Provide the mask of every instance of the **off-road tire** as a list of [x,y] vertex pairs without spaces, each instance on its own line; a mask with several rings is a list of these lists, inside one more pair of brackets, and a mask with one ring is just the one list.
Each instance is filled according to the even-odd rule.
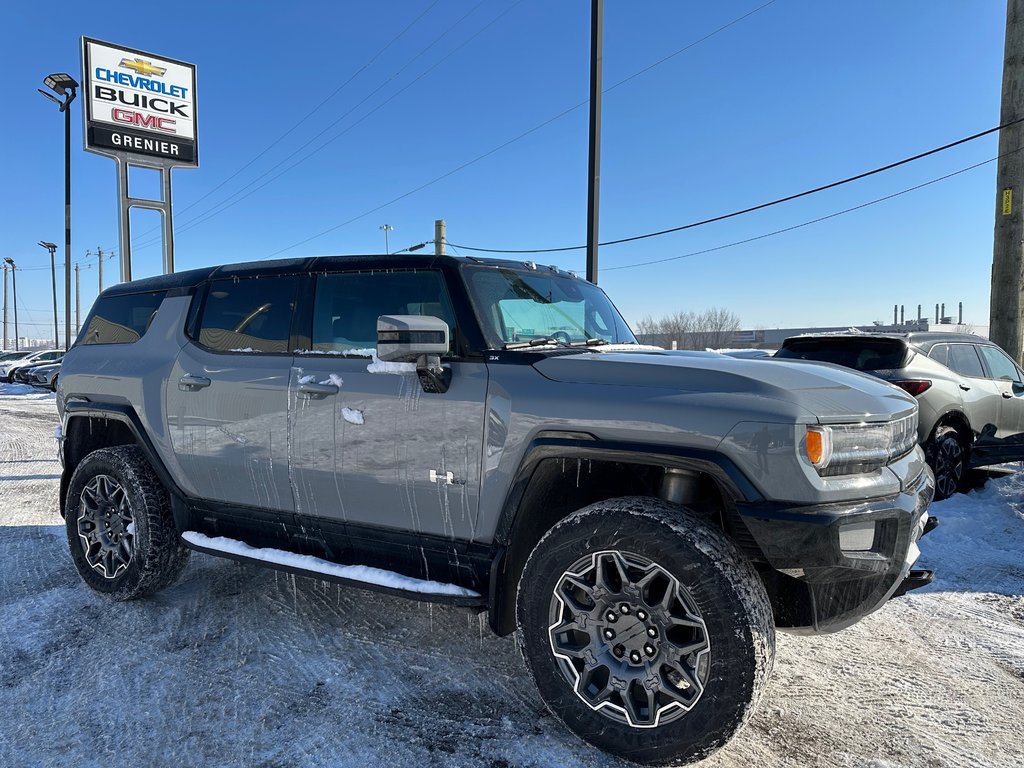
[[935,502],[948,498],[964,488],[967,480],[967,449],[964,439],[954,427],[942,426],[937,428],[926,446],[926,458],[935,475]]
[[[134,446],[119,446],[95,451],[86,456],[77,467],[70,480],[65,510],[66,530],[71,556],[79,573],[88,586],[114,600],[123,601],[150,595],[174,583],[188,563],[190,551],[182,545],[172,517],[168,492],[156,476],[142,451]],[[134,523],[131,558],[126,566],[110,579],[89,563],[80,533],[79,521],[84,512],[83,489],[99,476],[105,476],[123,489]]]
[[[528,669],[548,709],[580,738],[606,751],[640,763],[656,765],[701,760],[725,745],[751,716],[770,675],[775,655],[775,633],[771,606],[762,581],[750,563],[724,534],[685,509],[654,498],[627,497],[595,503],[570,515],[547,532],[530,555],[520,581],[517,596],[518,641]],[[638,727],[630,722],[619,722],[605,713],[610,709],[595,708],[578,696],[554,652],[551,628],[552,596],[569,567],[594,553],[607,551],[628,553],[660,566],[687,592],[704,623],[710,647],[701,695],[685,713],[650,727]]]

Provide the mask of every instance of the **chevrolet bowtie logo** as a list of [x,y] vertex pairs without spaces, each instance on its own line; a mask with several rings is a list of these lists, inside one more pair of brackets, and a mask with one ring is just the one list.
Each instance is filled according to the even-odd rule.
[[144,76],[149,75],[163,76],[166,72],[166,68],[156,66],[140,58],[136,58],[132,60],[125,58],[121,60],[119,66],[131,69]]

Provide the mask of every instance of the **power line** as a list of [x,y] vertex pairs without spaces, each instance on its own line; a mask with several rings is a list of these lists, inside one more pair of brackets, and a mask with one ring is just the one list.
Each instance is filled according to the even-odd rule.
[[962,174],[996,161],[1001,157],[1019,152],[1023,147],[1009,153],[983,161],[905,189],[870,201],[798,224],[734,242],[675,256],[613,267],[606,267],[601,271],[612,271],[628,269],[673,261],[718,251],[771,237],[844,215],[903,195]]
[[[337,95],[421,20],[441,1],[435,0],[426,9],[417,16],[333,91],[304,116],[256,155],[233,173],[200,197],[180,210],[179,214],[189,210],[220,189],[260,159],[309,119],[325,105]],[[138,235],[133,241],[144,238],[161,227],[156,226]]]
[[[910,163],[972,141],[1024,121],[1024,117],[1017,119],[898,161],[843,179],[757,205],[684,225],[628,237],[601,242],[598,246],[609,246],[651,238],[694,228],[740,216],[818,193],[860,180]],[[501,249],[474,247],[463,245],[457,246],[465,250],[488,253],[517,254],[531,254],[565,252],[586,249],[586,244],[576,246],[534,249]]]
[[[489,157],[579,109],[589,103],[589,99],[585,99],[536,125],[531,128],[441,175],[367,211],[293,244],[269,254],[267,259],[316,239],[357,221],[435,184]],[[639,76],[683,53],[728,29],[754,14],[775,3],[778,0],[770,0],[765,3],[717,28],[711,32],[615,83],[602,91],[602,95],[607,94]]]
[[[487,0],[481,0],[477,4],[444,31],[393,74],[346,112],[276,164],[226,198],[184,224],[175,232],[184,232],[217,216],[276,180],[292,169],[303,163],[349,132],[427,75],[506,15],[523,1],[517,0],[497,17],[392,95],[353,123],[257,187],[246,193],[242,194],[307,148],[387,86],[477,10]],[[160,241],[159,237],[140,244],[145,247]]]

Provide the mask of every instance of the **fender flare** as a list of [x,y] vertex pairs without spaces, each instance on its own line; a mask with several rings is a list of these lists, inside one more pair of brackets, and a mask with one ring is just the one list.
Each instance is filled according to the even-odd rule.
[[[170,493],[176,522],[178,521],[186,496],[177,485],[159,456],[146,432],[134,407],[127,403],[106,403],[91,401],[75,401],[66,402],[64,411],[63,440],[66,441],[71,431],[71,424],[74,419],[91,418],[116,421],[126,426],[134,438],[135,445],[141,449],[150,465],[160,481]],[[59,509],[63,518],[68,487],[72,472],[65,458],[61,475],[59,495]]]
[[514,628],[514,598],[518,574],[508,573],[509,551],[514,540],[516,526],[527,516],[521,505],[541,461],[555,458],[575,460],[598,460],[695,470],[710,475],[733,501],[744,503],[764,502],[763,496],[733,462],[723,455],[714,451],[656,444],[601,440],[587,433],[541,432],[531,441],[524,454],[508,491],[496,529],[493,544],[494,552],[490,571],[488,601],[490,626],[497,635],[509,634]]

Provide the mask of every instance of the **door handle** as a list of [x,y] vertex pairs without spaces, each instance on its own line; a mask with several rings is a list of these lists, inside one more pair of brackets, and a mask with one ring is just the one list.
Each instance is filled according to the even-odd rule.
[[964,391],[970,391],[971,387],[967,385],[963,384],[958,384],[959,388]]
[[312,383],[304,383],[300,384],[298,389],[300,396],[309,399],[321,399],[331,395],[337,394],[339,390],[338,386],[334,384],[320,384]]
[[1002,392],[1002,397],[1005,399],[1010,399],[1014,396],[1010,393],[1006,392]]
[[184,391],[195,391],[207,387],[211,385],[211,380],[206,377],[185,373],[179,380],[178,385],[179,390]]

